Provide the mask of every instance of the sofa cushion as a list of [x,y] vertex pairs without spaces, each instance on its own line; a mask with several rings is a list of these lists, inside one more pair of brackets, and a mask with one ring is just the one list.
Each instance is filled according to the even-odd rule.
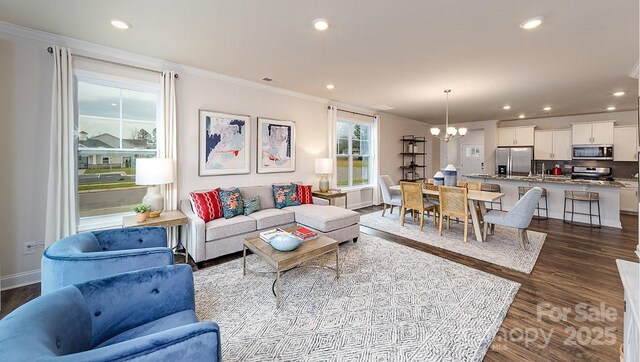
[[298,198],[301,204],[313,204],[312,187],[312,185],[309,185],[297,184],[297,190]]
[[117,335],[103,342],[94,348],[99,348],[135,339],[140,337],[149,335],[179,327],[199,322],[198,318],[193,310],[189,309],[184,311],[178,312],[131,329]]
[[205,222],[223,217],[223,211],[219,193],[220,188],[213,189],[215,190],[192,192],[190,194],[191,206],[197,215]]
[[295,214],[295,219],[297,223],[313,228],[322,232],[328,232],[359,223],[360,217],[359,213],[339,207],[309,204],[304,204],[297,206],[287,207],[286,210],[292,210]]
[[244,210],[243,199],[241,194],[238,188],[232,188],[230,189],[220,190],[220,199],[221,199],[224,217],[228,219],[238,215],[244,215]]
[[238,235],[244,233],[254,231],[256,230],[256,220],[248,216],[241,215],[228,219],[222,218],[211,221],[205,224],[206,233],[205,237],[207,241],[210,241]]
[[297,190],[297,186],[294,184],[287,184],[283,185],[275,184],[271,187],[273,187],[273,195],[275,203],[275,207],[280,209],[287,206],[292,206],[301,205],[298,199]]
[[274,198],[273,194],[272,187],[268,185],[264,185],[262,186],[256,186],[240,187],[240,191],[244,199],[250,199],[256,196],[260,196],[260,203],[262,209],[275,208]]
[[264,209],[251,214],[250,217],[256,219],[256,225],[257,229],[271,228],[282,225],[295,222],[295,215],[293,211],[286,209],[280,209],[273,208],[269,209]]
[[249,199],[245,198],[243,198],[244,206],[244,215],[248,216],[249,215],[257,211],[260,211],[261,209],[260,197],[257,195]]

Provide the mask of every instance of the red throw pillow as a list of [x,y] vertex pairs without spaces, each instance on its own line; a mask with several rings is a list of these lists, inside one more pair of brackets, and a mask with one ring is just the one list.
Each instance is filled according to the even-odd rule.
[[297,187],[297,192],[298,198],[301,204],[313,204],[312,189],[312,185],[306,185],[298,184]]
[[217,189],[201,192],[191,192],[190,195],[192,206],[197,215],[206,222],[222,217],[223,217],[223,211],[219,193],[221,188],[215,188]]

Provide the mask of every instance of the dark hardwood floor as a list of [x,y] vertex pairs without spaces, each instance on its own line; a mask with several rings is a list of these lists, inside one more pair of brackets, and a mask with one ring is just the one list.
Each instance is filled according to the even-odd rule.
[[[638,239],[637,216],[622,215],[623,230],[609,228],[593,229],[580,226],[570,226],[557,220],[533,221],[529,229],[547,233],[547,237],[533,272],[528,275],[381,231],[362,226],[360,231],[426,252],[520,283],[521,287],[485,357],[486,361],[619,361],[619,347],[622,342],[623,300],[623,291],[614,259],[639,260],[634,252]],[[38,296],[40,292],[39,283],[2,292],[2,308],[0,318],[26,302]],[[209,267],[241,257],[240,253],[235,254],[196,265],[191,263],[194,269]],[[556,313],[553,320],[548,314],[538,316],[538,311],[561,311],[564,307],[567,315],[562,319],[562,313]],[[363,214],[380,210],[379,206],[357,210]],[[608,309],[618,314],[602,315],[599,311]],[[592,320],[581,321],[582,316],[589,316]]]

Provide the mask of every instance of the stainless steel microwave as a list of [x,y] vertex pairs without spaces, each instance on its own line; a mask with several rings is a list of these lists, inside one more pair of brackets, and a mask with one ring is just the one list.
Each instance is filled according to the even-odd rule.
[[613,160],[613,145],[573,145],[572,150],[572,159],[577,160],[583,159],[584,160]]

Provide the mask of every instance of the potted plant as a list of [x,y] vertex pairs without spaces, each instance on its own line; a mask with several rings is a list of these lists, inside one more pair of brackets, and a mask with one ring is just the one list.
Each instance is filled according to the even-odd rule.
[[136,212],[136,221],[139,222],[145,222],[149,214],[150,208],[150,206],[145,204],[139,204],[133,207],[133,211]]

